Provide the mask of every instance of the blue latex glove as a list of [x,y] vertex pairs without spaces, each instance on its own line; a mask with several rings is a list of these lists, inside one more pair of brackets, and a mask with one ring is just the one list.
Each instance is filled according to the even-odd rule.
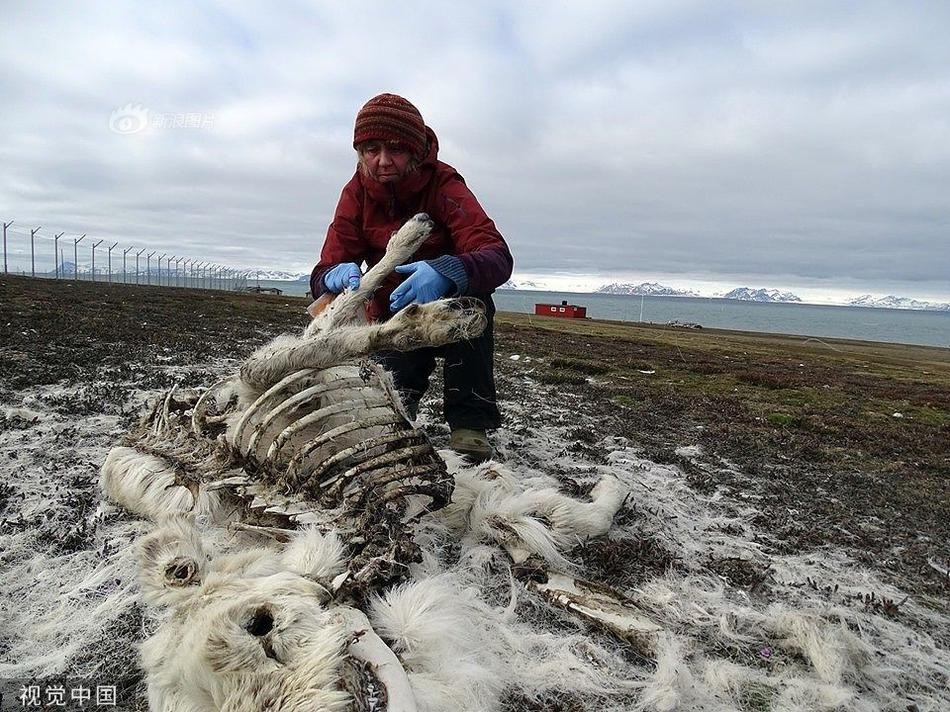
[[351,290],[358,288],[360,283],[361,273],[359,267],[354,263],[341,263],[326,272],[323,278],[324,285],[328,291],[336,293],[342,293],[347,287]]
[[390,297],[390,312],[396,312],[411,303],[424,304],[440,298],[448,294],[454,285],[453,281],[439,273],[425,261],[419,261],[396,267],[395,272],[411,275],[395,288]]

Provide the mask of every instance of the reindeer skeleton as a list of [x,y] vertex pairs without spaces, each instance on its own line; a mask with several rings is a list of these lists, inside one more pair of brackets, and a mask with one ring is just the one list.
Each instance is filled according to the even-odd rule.
[[[176,614],[143,648],[153,706],[161,710],[231,709],[234,691],[221,690],[210,671],[199,683],[177,669],[166,648],[180,649],[184,621],[243,616],[241,627],[263,645],[262,671],[282,655],[269,603],[253,608],[254,585],[273,591],[277,601],[299,593],[312,603],[297,603],[299,616],[317,626],[330,649],[345,649],[348,673],[336,684],[366,709],[412,710],[416,707],[405,670],[359,609],[370,596],[409,578],[412,565],[422,559],[414,528],[425,516],[438,517],[449,529],[473,531],[503,546],[517,564],[533,556],[564,565],[556,547],[566,541],[604,533],[627,493],[611,477],[600,481],[587,505],[548,489],[527,493],[493,469],[451,473],[424,433],[412,425],[388,374],[368,356],[383,349],[409,350],[474,337],[486,327],[485,315],[477,302],[458,298],[407,307],[383,324],[366,324],[364,307],[393,267],[406,262],[432,230],[431,219],[420,213],[393,235],[383,259],[365,274],[358,289],[342,293],[308,325],[301,336],[280,336],[247,358],[236,377],[220,381],[204,391],[172,388],[147,414],[140,427],[110,452],[100,472],[102,489],[113,502],[164,525],[142,541],[142,590],[153,603],[172,607]],[[566,575],[535,575],[528,585],[554,602],[627,638],[650,636],[658,629],[608,592],[583,591],[582,583]],[[198,515],[236,531],[260,534],[282,543],[279,554],[232,555],[208,564],[197,533],[173,514]],[[314,703],[309,682],[288,673],[267,692]],[[235,586],[234,601],[249,601],[239,616],[205,592]],[[346,697],[324,690],[327,709],[346,709]],[[201,689],[202,703],[183,702],[188,684]],[[240,677],[241,690],[259,671]]]

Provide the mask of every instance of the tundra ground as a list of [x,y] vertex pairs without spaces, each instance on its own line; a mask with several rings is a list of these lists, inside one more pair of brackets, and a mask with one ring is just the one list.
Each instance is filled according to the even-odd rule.
[[[605,463],[618,439],[627,442],[647,461],[675,466],[697,496],[724,503],[735,512],[752,511],[754,544],[778,556],[845,554],[938,615],[950,612],[950,579],[938,572],[950,558],[950,353],[946,349],[708,330],[695,331],[607,322],[561,320],[501,313],[496,323],[496,357],[499,403],[507,423],[496,436],[500,460],[557,474],[557,462]],[[95,455],[135,420],[142,395],[174,385],[208,385],[220,375],[222,363],[236,363],[271,336],[300,329],[305,324],[304,299],[0,276],[0,432],[4,432],[0,493],[0,540],[19,542],[24,531],[45,562],[69,562],[79,555],[100,556],[141,532],[130,524],[103,544],[92,529],[105,523],[89,515],[97,506]],[[625,535],[589,542],[573,554],[595,578],[625,589],[672,570],[704,570],[746,596],[768,598],[773,575],[768,566],[746,558],[705,554],[701,561],[684,561],[685,552],[657,535],[657,524],[636,526],[663,513],[633,507],[617,523]],[[142,635],[141,611],[133,605],[117,620],[109,641],[90,641],[89,650],[129,649],[128,657],[117,656],[112,676],[130,689],[140,685],[128,642]],[[447,443],[447,430],[439,421],[438,376],[422,410],[423,422],[438,447]],[[902,603],[869,588],[855,604],[876,615],[900,620]],[[774,584],[804,586],[817,596],[832,596],[838,582],[830,575]],[[37,587],[19,582],[5,589],[2,607],[28,605]],[[0,635],[0,665],[11,664],[14,645]],[[944,650],[950,645],[947,631],[931,630],[930,634]],[[559,434],[543,447],[532,441],[540,431]],[[23,552],[0,552],[0,570]],[[82,668],[82,651],[73,651],[70,665]],[[578,485],[565,471],[565,490]],[[513,698],[510,709],[529,708]]]

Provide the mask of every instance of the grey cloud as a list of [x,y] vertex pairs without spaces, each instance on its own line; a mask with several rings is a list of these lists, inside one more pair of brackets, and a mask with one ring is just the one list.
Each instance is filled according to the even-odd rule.
[[[641,273],[757,276],[764,287],[770,279],[835,280],[854,285],[945,285],[950,268],[946,190],[950,174],[950,51],[943,35],[950,12],[944,3],[788,4],[629,2],[567,4],[482,2],[444,12],[428,3],[354,6],[333,3],[128,6],[7,4],[0,40],[0,85],[3,91],[0,204],[4,218],[115,239],[239,265],[308,266],[317,254],[341,187],[353,171],[352,120],[362,101],[382,90],[398,91],[415,101],[441,138],[442,158],[458,168],[509,238],[520,269],[611,274],[630,264]],[[160,114],[210,113],[214,125],[205,129],[160,129],[125,137],[109,131],[109,113],[131,101]]]

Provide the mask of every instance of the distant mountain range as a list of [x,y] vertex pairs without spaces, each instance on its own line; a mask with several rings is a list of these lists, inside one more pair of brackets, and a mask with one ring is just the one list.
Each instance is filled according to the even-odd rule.
[[[803,303],[802,298],[791,292],[774,289],[756,289],[748,287],[738,287],[728,292],[709,295],[700,294],[691,290],[683,290],[652,282],[636,283],[607,283],[593,290],[577,288],[566,290],[554,288],[549,284],[541,284],[527,280],[516,282],[510,280],[499,288],[505,290],[534,291],[568,291],[579,293],[643,296],[697,297],[710,296],[718,298],[767,303]],[[851,306],[941,311],[950,311],[950,303],[937,303],[896,296],[877,297],[867,294],[839,303],[847,306]]]
[[743,301],[749,301],[775,303],[802,302],[801,298],[790,292],[784,292],[774,289],[754,289],[746,287],[739,287],[721,296],[725,299],[731,299]]
[[673,288],[657,283],[644,282],[640,284],[624,283],[612,283],[604,285],[595,290],[595,293],[619,295],[652,296],[681,296],[696,297],[701,296],[695,292]]
[[518,283],[509,280],[499,287],[499,289],[504,290],[542,291],[548,291],[544,285],[540,285],[535,282],[526,280]]
[[[576,288],[565,291],[614,295],[677,297],[709,297],[766,303],[803,303],[802,299],[794,293],[775,289],[742,287],[720,294],[704,295],[691,290],[673,288],[656,282],[644,282],[639,284],[611,282],[592,290]],[[880,297],[866,294],[846,300],[843,305],[861,307],[950,312],[950,303],[926,301],[892,295]],[[257,281],[283,281],[308,284],[311,275],[280,270],[249,268],[242,270],[248,273],[247,281],[250,285]],[[561,291],[547,284],[529,280],[508,280],[499,289],[504,290],[531,291]],[[96,276],[105,278],[107,271],[107,259],[96,262]],[[60,265],[60,274],[66,276],[73,274],[73,262],[65,261]],[[113,256],[112,273],[117,276],[122,270],[121,260]],[[127,273],[135,274],[134,259],[127,261]],[[78,274],[89,275],[91,267],[80,265]],[[146,262],[140,258],[139,274],[146,275]],[[161,274],[174,277],[175,271],[163,267]],[[151,272],[153,278],[157,279],[159,272],[157,265],[153,265]],[[181,264],[181,274],[190,273],[190,267]],[[52,276],[55,272],[49,271],[47,276]]]
[[309,273],[304,275],[278,270],[269,270],[254,268],[249,268],[245,270],[248,274],[248,280],[251,281],[259,279],[262,281],[285,281],[308,282],[310,278]]
[[938,303],[922,301],[910,298],[902,297],[891,295],[876,298],[869,294],[866,294],[849,300],[848,305],[855,306],[884,308],[939,311],[950,311],[950,303]]
[[[656,282],[630,283],[606,283],[590,292],[577,288],[566,291],[614,295],[680,297],[700,297],[707,296],[691,290],[674,288]],[[950,304],[929,302],[891,295],[877,298],[867,294],[846,301],[845,305],[866,307],[950,311]],[[765,303],[803,303],[802,298],[792,292],[765,288],[739,287],[723,294],[715,294],[711,297]],[[565,291],[552,288],[551,285],[529,280],[509,280],[498,289],[505,290],[528,291]],[[309,274],[300,275],[278,270],[260,270],[260,280],[309,282]],[[249,268],[249,283],[257,280],[257,270]]]

